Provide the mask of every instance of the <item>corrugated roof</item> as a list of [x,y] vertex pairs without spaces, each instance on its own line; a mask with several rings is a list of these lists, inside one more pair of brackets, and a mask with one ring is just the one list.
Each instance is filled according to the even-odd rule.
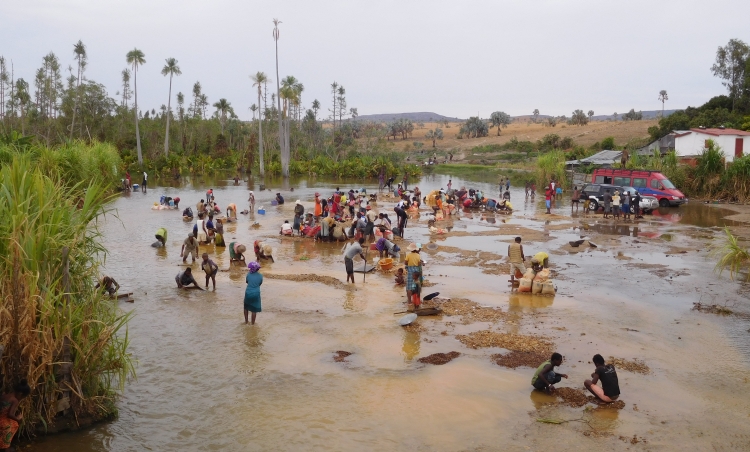
[[714,136],[730,135],[745,136],[750,136],[750,132],[748,132],[736,129],[724,128],[725,129],[717,128],[707,128],[703,129],[699,128],[691,128],[690,131],[698,133],[702,133]]
[[567,161],[565,165],[581,165],[585,164],[598,165],[610,165],[615,162],[620,160],[622,155],[622,151],[608,150],[603,150],[598,153],[586,158],[578,160]]

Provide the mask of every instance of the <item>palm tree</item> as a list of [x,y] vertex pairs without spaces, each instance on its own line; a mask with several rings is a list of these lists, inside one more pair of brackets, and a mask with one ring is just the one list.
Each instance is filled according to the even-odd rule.
[[249,108],[253,114],[253,121],[255,121],[255,114],[258,109],[257,105],[254,102]]
[[659,96],[658,100],[662,102],[663,105],[662,110],[662,117],[664,117],[664,104],[668,99],[668,95],[666,90],[661,90],[659,94]]
[[146,63],[145,56],[141,50],[135,48],[126,54],[126,59],[127,63],[132,65],[132,69],[134,81],[134,108],[136,132],[138,161],[141,166],[143,161],[139,129],[138,113],[137,94],[137,71],[139,66]]
[[[263,112],[259,112],[259,168],[260,176],[264,177],[264,155],[262,131]],[[262,87],[268,82],[268,78],[265,73],[260,71],[250,77],[253,82],[253,86],[257,86],[258,98],[258,105],[260,106],[262,91]]]
[[18,105],[19,105],[21,117],[20,116],[21,124],[21,134],[25,136],[25,118],[31,99],[29,92],[29,84],[22,78],[18,78],[15,83],[15,89],[13,96]]
[[289,155],[285,138],[285,129],[282,123],[281,97],[279,81],[278,58],[278,41],[280,37],[278,26],[282,22],[274,17],[273,21],[274,25],[273,36],[275,43],[275,55],[277,82],[277,100],[279,112],[278,113],[279,140],[281,156],[282,176],[287,177],[289,176],[288,169],[289,161]]
[[313,102],[311,107],[314,112],[315,118],[316,122],[317,120],[317,113],[320,108],[320,103],[316,98]]
[[231,105],[225,98],[221,98],[221,99],[213,104],[213,107],[217,109],[217,114],[220,120],[221,128],[221,133],[223,136],[226,121],[227,117],[227,113],[233,112]]
[[590,122],[591,121],[594,115],[594,111],[593,110],[589,110],[588,113],[588,117]]
[[333,96],[333,109],[331,110],[333,114],[333,130],[335,136],[336,118],[336,111],[337,113],[336,106],[337,93],[339,86],[338,84],[335,80],[331,85]]
[[534,119],[535,124],[538,121],[539,111],[538,109],[534,109],[533,113]]
[[77,109],[80,98],[80,89],[82,74],[85,67],[87,58],[85,46],[80,39],[74,46],[74,54],[76,55],[77,65],[78,66],[76,84],[76,95],[74,104],[73,115],[70,130],[70,139],[72,139]]
[[165,76],[169,75],[169,95],[167,109],[166,133],[164,146],[165,156],[168,156],[169,144],[169,136],[171,104],[171,95],[172,79],[174,75],[181,75],[181,71],[178,65],[178,61],[174,58],[169,58],[165,60],[166,63],[161,72]]

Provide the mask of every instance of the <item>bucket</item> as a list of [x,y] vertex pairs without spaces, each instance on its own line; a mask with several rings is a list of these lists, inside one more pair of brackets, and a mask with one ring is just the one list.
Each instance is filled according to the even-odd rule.
[[390,270],[393,266],[393,259],[391,258],[384,258],[379,261],[379,265],[381,269],[382,270],[387,271],[385,270]]
[[265,213],[265,209],[263,209],[262,207],[258,209],[258,214],[264,215]]
[[276,206],[278,205],[278,201],[274,200],[272,200],[271,203],[272,206]]

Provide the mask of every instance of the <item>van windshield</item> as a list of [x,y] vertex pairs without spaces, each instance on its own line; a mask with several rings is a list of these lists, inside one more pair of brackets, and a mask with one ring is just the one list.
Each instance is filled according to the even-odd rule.
[[674,189],[676,188],[672,182],[668,179],[663,179],[659,181],[664,185],[664,187],[667,189]]

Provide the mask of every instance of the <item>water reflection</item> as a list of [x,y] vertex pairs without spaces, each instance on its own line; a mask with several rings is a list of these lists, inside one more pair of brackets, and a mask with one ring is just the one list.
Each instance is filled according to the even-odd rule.
[[552,306],[554,300],[554,296],[524,294],[513,293],[509,295],[509,312],[519,312],[529,308],[544,308]]
[[403,344],[402,349],[404,357],[404,361],[408,362],[412,361],[415,357],[419,355],[421,342],[419,333],[410,331],[404,329]]
[[635,224],[615,223],[592,223],[582,222],[581,227],[583,230],[596,232],[602,234],[638,237],[641,230],[639,226]]

